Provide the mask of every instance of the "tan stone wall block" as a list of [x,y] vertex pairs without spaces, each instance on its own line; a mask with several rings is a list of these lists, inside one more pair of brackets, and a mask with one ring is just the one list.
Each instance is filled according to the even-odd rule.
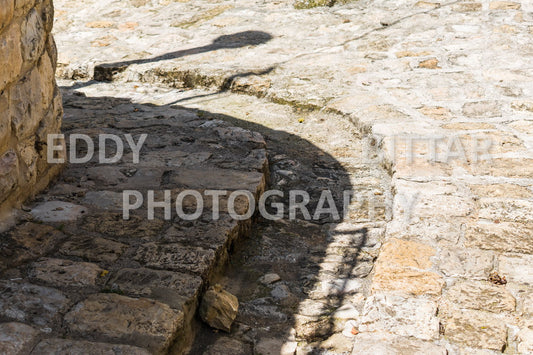
[[376,263],[375,274],[372,281],[372,291],[398,291],[417,295],[426,294],[438,295],[441,291],[443,283],[441,276],[433,272],[427,271],[432,265],[430,258],[435,254],[435,250],[431,247],[427,245],[415,242],[402,240],[393,238],[383,245],[382,249]]
[[0,96],[0,151],[5,151],[9,144],[10,139],[9,138],[11,134],[11,124],[10,126],[11,120],[9,114],[9,101],[8,92],[4,91]]
[[18,175],[18,159],[16,154],[13,150],[9,150],[0,156],[0,203],[4,202],[8,198],[10,193],[17,187]]
[[26,64],[30,64],[39,58],[44,49],[45,43],[47,36],[43,22],[38,12],[34,9],[32,9],[23,22],[21,30],[21,40],[23,57]]
[[9,25],[13,17],[14,9],[14,0],[0,0],[0,31],[5,28]]
[[0,91],[4,89],[9,84],[15,80],[20,73],[22,66],[22,59],[20,43],[20,31],[17,25],[15,23],[0,34]]

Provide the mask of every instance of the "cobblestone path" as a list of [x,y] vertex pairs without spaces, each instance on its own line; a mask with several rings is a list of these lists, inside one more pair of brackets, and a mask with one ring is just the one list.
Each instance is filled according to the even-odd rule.
[[[294,8],[292,1],[81,1],[56,0],[55,36],[59,49],[58,74],[64,80],[65,132],[138,134],[151,131],[140,166],[87,164],[68,167],[58,183],[19,214],[16,227],[2,234],[0,316],[1,352],[12,353],[81,353],[100,348],[103,353],[181,352],[191,334],[197,333],[192,353],[475,354],[529,354],[533,352],[533,120],[532,54],[533,4],[528,1],[401,1],[365,0],[303,10]],[[219,223],[201,221],[185,225],[133,215],[128,224],[117,219],[118,191],[140,186],[144,188],[246,189],[258,195],[266,188],[267,177],[276,189],[308,189],[315,198],[322,189],[353,190],[359,198],[341,223],[292,221],[233,221],[224,213]],[[219,282],[241,298],[241,309],[231,334],[218,334],[192,320],[197,301],[207,284]],[[42,220],[43,216],[63,218],[59,223]]]

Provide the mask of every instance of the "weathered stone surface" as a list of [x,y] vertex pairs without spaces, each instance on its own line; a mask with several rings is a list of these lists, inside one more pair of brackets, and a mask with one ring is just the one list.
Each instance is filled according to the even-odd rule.
[[512,252],[516,252],[533,253],[533,241],[530,236],[533,230],[533,225],[529,223],[502,222],[496,221],[492,222],[480,221],[480,222],[468,224],[465,232],[466,246],[471,247],[475,247],[487,250],[494,250]]
[[439,268],[445,276],[454,277],[485,279],[493,269],[495,257],[492,252],[468,248],[469,249],[459,248],[448,248],[440,251],[439,260]]
[[521,199],[513,199],[507,198],[503,199],[497,198],[479,198],[478,203],[479,208],[478,217],[485,220],[506,221],[527,223],[532,221],[533,209],[533,200]]
[[491,313],[481,311],[467,310],[463,310],[454,313],[448,318],[444,320],[444,334],[447,339],[465,345],[478,348],[483,348],[502,351],[506,344],[507,338],[507,329],[505,324],[498,317]]
[[492,117],[501,116],[501,112],[500,105],[496,102],[484,101],[475,102],[465,103],[463,106],[463,114],[468,117],[477,118]]
[[8,25],[12,19],[14,10],[14,1],[12,0],[4,0],[0,1],[0,31]]
[[77,262],[61,259],[46,258],[33,263],[30,273],[30,276],[38,280],[57,287],[74,286],[94,286],[97,279],[103,270],[97,264],[82,262]]
[[392,336],[387,333],[361,333],[354,338],[355,340],[353,347],[352,355],[378,354],[383,355],[424,355],[429,354],[442,355],[446,355],[447,351],[445,347],[428,342],[407,337]]
[[469,187],[473,193],[480,197],[507,198],[529,198],[533,197],[532,191],[527,188],[523,186],[512,184],[491,184],[487,185],[470,185]]
[[44,49],[46,39],[47,35],[41,17],[35,9],[32,9],[29,13],[23,23],[21,40],[23,57],[26,62],[31,62],[37,60],[41,55]]
[[143,347],[155,352],[161,352],[169,346],[175,334],[183,325],[183,313],[172,310],[168,305],[144,298],[136,299],[114,294],[96,294],[90,296],[85,300],[77,304],[65,317],[65,322],[70,331],[74,333],[94,336],[112,341],[117,341]]
[[13,150],[9,150],[0,157],[0,178],[1,176],[0,185],[0,201],[3,202],[8,198],[10,193],[17,187],[19,161],[14,151]]
[[113,262],[117,260],[126,249],[128,245],[99,237],[83,237],[81,238],[73,238],[64,243],[59,250],[61,254],[81,257],[88,260],[93,261]]
[[[12,25],[7,30],[0,34],[0,89],[2,90],[18,76],[22,67],[22,56],[20,46],[20,33],[16,25]],[[3,8],[2,11],[6,11]]]
[[533,285],[533,255],[523,255],[518,254],[514,255],[501,255],[499,258],[499,274],[506,277],[508,281],[523,283]]
[[264,275],[258,280],[262,283],[266,285],[270,285],[282,279],[280,277],[278,274],[274,273],[269,273]]
[[38,205],[34,207],[31,211],[32,215],[37,221],[46,222],[69,222],[74,221],[82,216],[88,212],[87,208],[83,206],[61,201],[50,201]]
[[123,292],[129,295],[142,296],[148,297],[165,303],[174,308],[181,309],[186,302],[191,302],[198,293],[202,284],[202,278],[183,273],[154,270],[144,268],[136,269],[132,269],[126,268],[112,274],[107,284],[111,290]]
[[19,283],[8,281],[1,281],[0,285],[3,291],[0,295],[0,314],[4,317],[23,322],[30,322],[38,326],[50,326],[59,314],[65,311],[69,305],[69,300],[60,292],[55,289],[24,283]]
[[52,251],[66,236],[55,228],[30,222],[28,222],[14,228],[9,234],[12,242],[1,249],[0,254],[3,258],[2,263],[6,263],[10,267],[16,266],[23,262],[38,258]]
[[141,246],[136,254],[135,259],[149,267],[174,270],[178,271],[183,270],[200,274],[203,274],[208,271],[214,259],[214,251],[197,247],[192,247],[179,244],[163,244],[149,243]]
[[471,2],[464,2],[466,3],[461,3],[457,4],[452,7],[454,11],[461,12],[471,12],[478,11],[482,9],[482,5],[481,3]]
[[361,332],[388,332],[403,336],[411,336],[425,340],[429,340],[438,338],[439,330],[439,322],[436,316],[437,310],[437,304],[433,301],[422,298],[405,298],[400,296],[383,294],[377,294],[369,297],[364,306],[362,317],[358,320]]
[[504,286],[494,285],[488,282],[474,282],[466,281],[464,282],[459,282],[447,290],[446,294],[443,297],[439,306],[439,314],[444,313],[453,314],[455,310],[464,308],[478,310],[487,311],[495,313],[510,312],[515,310],[516,302],[513,296],[506,290]]
[[235,296],[224,290],[220,286],[216,285],[209,288],[204,295],[201,302],[199,313],[203,321],[213,328],[223,330],[230,333],[231,326],[237,315],[239,304],[238,300]]
[[147,350],[137,347],[126,345],[101,343],[95,342],[71,340],[56,338],[42,340],[42,341],[37,344],[31,353],[31,355],[71,355],[86,354],[117,355],[121,354],[142,355],[146,355],[151,354]]
[[12,322],[10,323],[0,323],[0,352],[3,354],[18,354],[29,353],[39,334],[39,331],[25,324],[21,323]]
[[424,294],[440,294],[443,282],[442,277],[433,272],[427,271],[432,265],[430,259],[435,253],[434,249],[424,244],[397,239],[393,238],[383,245],[376,263],[372,286],[373,292],[386,291],[396,291],[409,293],[417,295]]
[[234,339],[225,337],[223,337],[216,340],[214,344],[210,345],[202,355],[213,355],[226,354],[243,355],[247,355],[251,353],[250,346],[244,343]]
[[503,10],[516,9],[520,9],[521,5],[519,2],[505,1],[491,1],[489,5],[489,9],[494,10]]
[[420,62],[418,66],[420,67],[418,68],[431,69],[440,69],[442,68],[438,66],[439,62],[436,58],[431,58]]

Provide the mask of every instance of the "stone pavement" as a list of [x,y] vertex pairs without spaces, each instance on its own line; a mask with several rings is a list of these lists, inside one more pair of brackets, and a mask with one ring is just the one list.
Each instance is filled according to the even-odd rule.
[[[357,187],[366,183],[356,179],[358,170],[385,168],[389,175],[365,184],[373,188],[386,188],[390,177],[390,218],[379,234],[380,224],[375,225],[378,241],[368,246],[336,238],[315,243],[317,258],[312,259],[313,240],[280,244],[275,235],[306,235],[303,226],[261,226],[257,255],[246,249],[235,258],[249,280],[231,281],[240,273],[230,270],[221,280],[231,287],[258,283],[252,261],[269,266],[262,273],[277,273],[281,280],[266,287],[267,297],[253,294],[246,298],[238,327],[228,336],[213,335],[208,353],[230,348],[233,352],[280,353],[489,354],[495,353],[526,354],[533,352],[533,220],[533,120],[532,56],[533,4],[527,1],[457,1],[451,2],[366,0],[304,10],[294,8],[291,1],[262,2],[256,1],[57,1],[55,35],[59,50],[58,75],[66,79],[115,80],[114,86],[80,82],[71,88],[87,92],[87,98],[66,92],[66,108],[79,111],[64,126],[66,131],[83,128],[91,134],[102,129],[139,132],[143,121],[157,131],[156,120],[165,119],[161,142],[153,142],[149,150],[172,146],[173,139],[164,132],[176,123],[174,136],[198,126],[187,126],[191,109],[216,110],[243,122],[253,121],[274,131],[289,131],[342,165],[343,176],[332,178],[335,185]],[[10,268],[4,272],[5,295],[27,295],[0,299],[7,345],[47,353],[50,348],[94,346],[80,340],[99,341],[102,348],[132,346],[137,340],[150,350],[159,350],[170,344],[170,337],[193,311],[179,313],[179,308],[147,285],[145,294],[128,287],[135,277],[132,266],[153,274],[183,262],[184,266],[164,279],[190,274],[191,279],[175,281],[174,285],[205,285],[211,265],[195,262],[216,253],[199,239],[192,254],[184,255],[170,245],[183,242],[179,230],[159,249],[153,221],[133,218],[134,227],[117,228],[109,211],[91,220],[92,213],[113,205],[113,191],[127,185],[129,171],[91,171],[90,167],[68,170],[61,183],[76,185],[63,200],[89,208],[82,227],[76,230],[73,222],[49,228],[26,222],[16,226],[22,231],[4,236]],[[334,264],[345,265],[347,259],[329,251],[338,243],[356,244],[352,255],[363,270],[348,277],[340,266],[328,274],[352,284],[354,293],[339,302],[332,296],[336,287],[322,286],[320,275]],[[290,251],[307,250],[292,258],[316,262],[311,281],[297,279],[274,268],[269,248],[286,251],[281,256],[290,260]],[[355,135],[363,134],[379,154],[360,165],[339,149],[347,139],[346,120],[353,122]],[[229,169],[258,173],[254,191],[261,192],[264,158],[233,160],[228,154]],[[285,317],[292,306],[294,319],[282,345],[275,341],[284,329],[272,329],[273,338],[266,338],[274,316]],[[160,97],[153,85],[172,87],[175,100],[135,108],[136,99]],[[354,338],[343,337],[338,326],[329,327],[335,312],[348,309],[343,320],[353,319]],[[298,156],[282,157],[272,184],[291,182],[291,160],[297,160]],[[228,153],[265,149],[250,132],[245,144],[225,147]],[[158,327],[127,326],[133,311],[137,321],[155,313]],[[334,300],[335,309],[316,307],[313,296]],[[279,262],[300,276],[311,265]],[[114,284],[107,279],[114,278],[124,293],[96,293]],[[325,126],[315,126],[306,109],[323,116]],[[179,115],[166,113],[171,102],[183,105]],[[347,215],[343,223],[361,223],[361,216]],[[218,139],[193,152],[211,152]],[[155,182],[149,175],[139,174],[141,185]],[[371,256],[365,260],[356,260],[365,247]],[[101,323],[101,315],[109,312],[118,316]],[[195,164],[212,164],[201,156],[193,158]],[[67,270],[85,270],[74,280]],[[40,233],[44,244],[25,236]],[[207,124],[203,130],[231,129]],[[202,286],[178,287],[190,290],[188,297]],[[261,101],[228,92],[264,97]],[[76,241],[77,232],[94,237]],[[269,314],[260,325],[258,311]],[[316,334],[321,327],[329,328],[328,334]],[[149,281],[163,279],[162,275],[146,277]],[[338,346],[348,338],[349,343],[343,350]],[[266,100],[287,106],[268,106]],[[294,186],[307,183],[296,177]],[[162,180],[179,185],[183,180]],[[354,156],[367,156],[361,148]],[[208,88],[208,92],[184,89]],[[129,233],[142,234],[130,240]]]
[[[35,354],[66,353],[163,353],[173,344],[182,348],[191,337],[189,328],[202,290],[225,262],[233,243],[251,230],[251,218],[238,221],[231,218],[223,200],[218,221],[211,220],[211,206],[206,206],[200,219],[188,221],[178,218],[173,211],[169,219],[159,209],[151,220],[147,213],[148,190],[155,190],[155,202],[164,200],[163,190],[170,190],[173,203],[180,190],[189,189],[248,190],[258,198],[265,186],[268,169],[264,140],[261,135],[217,121],[201,118],[201,112],[139,103],[119,96],[105,87],[98,89],[100,96],[91,97],[67,87],[63,89],[65,116],[63,130],[66,134],[84,134],[97,141],[100,134],[131,135],[136,144],[144,133],[148,134],[140,154],[138,163],[134,163],[132,149],[125,143],[123,158],[116,164],[100,164],[98,154],[104,147],[96,143],[94,158],[86,163],[70,164],[58,181],[17,215],[17,224],[1,235],[0,269],[2,273],[0,304],[2,323],[1,353],[29,353]],[[123,190],[139,190],[144,197],[143,207],[134,210],[127,221],[123,219]],[[195,201],[185,198],[182,208],[187,215],[196,210]],[[107,139],[105,146],[108,158],[116,152],[116,143]],[[239,197],[236,206],[237,213],[242,214],[248,207],[246,200]],[[77,157],[84,157],[87,147],[77,145]]]

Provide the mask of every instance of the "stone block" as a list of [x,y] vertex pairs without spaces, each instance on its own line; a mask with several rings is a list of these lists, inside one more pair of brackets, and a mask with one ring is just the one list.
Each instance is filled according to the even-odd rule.
[[95,264],[84,262],[75,262],[70,260],[46,258],[33,263],[29,272],[30,277],[50,285],[59,287],[72,286],[95,286],[96,281],[103,270]]
[[167,349],[173,340],[177,331],[183,327],[183,313],[172,310],[169,306],[155,301],[143,298],[136,299],[110,293],[112,294],[95,294],[90,296],[85,300],[77,304],[70,312],[65,315],[64,321],[70,332],[81,335],[85,334],[110,341],[116,341],[146,348],[152,352],[159,353]]
[[14,0],[0,0],[0,32],[10,24],[13,17],[14,9]]
[[450,247],[440,251],[438,259],[439,260],[438,267],[446,277],[455,277],[481,279],[486,279],[494,267],[494,254],[489,251],[480,250],[469,248],[458,248]]
[[237,315],[239,304],[237,297],[224,290],[218,285],[209,288],[204,295],[201,302],[199,313],[203,321],[213,328],[225,331],[230,333],[231,326]]
[[34,62],[42,55],[45,45],[47,34],[40,14],[33,8],[28,14],[23,22],[21,29],[21,39],[22,53],[25,64],[29,64]]
[[[477,118],[497,117],[501,116],[501,112],[500,103],[491,101],[479,101],[477,102],[471,102],[463,104],[463,114],[468,117]],[[466,3],[458,4],[459,5],[466,5]]]
[[25,324],[21,323],[12,322],[10,323],[0,323],[0,353],[5,354],[18,354],[29,353],[39,334],[39,331]]
[[352,355],[365,355],[369,354],[392,355],[425,355],[429,354],[434,355],[446,355],[448,350],[443,346],[434,344],[430,342],[420,340],[413,338],[396,336],[392,336],[388,333],[361,333],[356,336],[354,340]]
[[397,295],[379,294],[368,297],[364,307],[359,329],[362,332],[387,332],[402,336],[410,336],[425,340],[437,339],[439,336],[439,322],[436,316],[437,310],[437,304],[433,301],[428,299],[412,297],[406,298]]
[[202,275],[207,273],[215,259],[215,251],[198,247],[193,247],[180,244],[165,244],[147,243],[140,247],[134,259],[139,261],[149,267],[159,269],[163,269],[179,271],[187,271]]
[[151,298],[167,304],[176,309],[180,309],[186,304],[193,301],[198,294],[202,285],[202,280],[200,277],[187,274],[168,271],[155,270],[143,268],[135,269],[126,268],[112,274],[110,279],[107,284],[110,289],[119,291],[134,296],[142,296]]
[[498,317],[492,313],[473,310],[461,310],[453,314],[448,318],[444,319],[444,334],[447,339],[453,342],[472,347],[489,349],[499,351],[503,351],[507,341],[507,329],[505,323]]
[[441,300],[439,307],[439,315],[446,313],[450,315],[463,308],[477,310],[486,311],[495,313],[510,312],[514,311],[516,306],[516,301],[509,291],[506,290],[504,286],[491,284],[487,281],[463,281],[456,284],[449,288]]
[[517,2],[507,1],[491,1],[489,5],[489,9],[494,10],[506,10],[513,9],[517,10],[521,8],[521,4]]
[[533,241],[531,237],[533,230],[533,223],[502,222],[498,221],[480,221],[478,222],[472,222],[468,224],[465,233],[465,246],[470,247],[475,247],[486,250],[491,250],[524,253],[533,253]]
[[402,240],[393,238],[383,245],[376,263],[374,276],[372,280],[372,291],[395,291],[418,295],[423,294],[431,294],[436,295],[440,294],[443,282],[441,276],[433,272],[427,270],[433,265],[430,259],[435,254],[435,250],[429,246],[420,243]]
[[22,55],[20,42],[21,38],[20,30],[16,24],[13,24],[0,33],[0,91],[4,90],[8,84],[13,83],[20,73],[22,68]]
[[77,256],[92,261],[100,261],[110,263],[116,261],[126,249],[128,245],[99,237],[92,237],[82,236],[78,238],[72,238],[62,245],[59,251],[61,254]]
[[41,327],[52,326],[54,322],[58,320],[60,313],[66,311],[71,302],[58,290],[51,288],[39,286],[27,283],[18,283],[11,281],[1,281],[0,286],[3,291],[0,295],[0,315],[8,319],[16,320],[22,322],[30,322]]
[[51,339],[45,339],[37,344],[31,353],[31,355],[71,355],[88,354],[111,355],[118,355],[122,354],[133,355],[147,355],[151,354],[147,350],[137,347],[126,345],[94,342],[73,340],[57,338],[53,338]]
[[524,283],[531,285],[533,285],[533,255],[524,255],[516,254],[514,255],[501,255],[499,258],[499,273],[501,276],[505,276],[507,280],[511,282]]
[[19,173],[18,168],[19,164],[18,159],[16,154],[13,150],[9,150],[0,156],[0,203],[5,201],[9,196],[12,191],[14,191],[17,186],[18,182],[18,177]]

